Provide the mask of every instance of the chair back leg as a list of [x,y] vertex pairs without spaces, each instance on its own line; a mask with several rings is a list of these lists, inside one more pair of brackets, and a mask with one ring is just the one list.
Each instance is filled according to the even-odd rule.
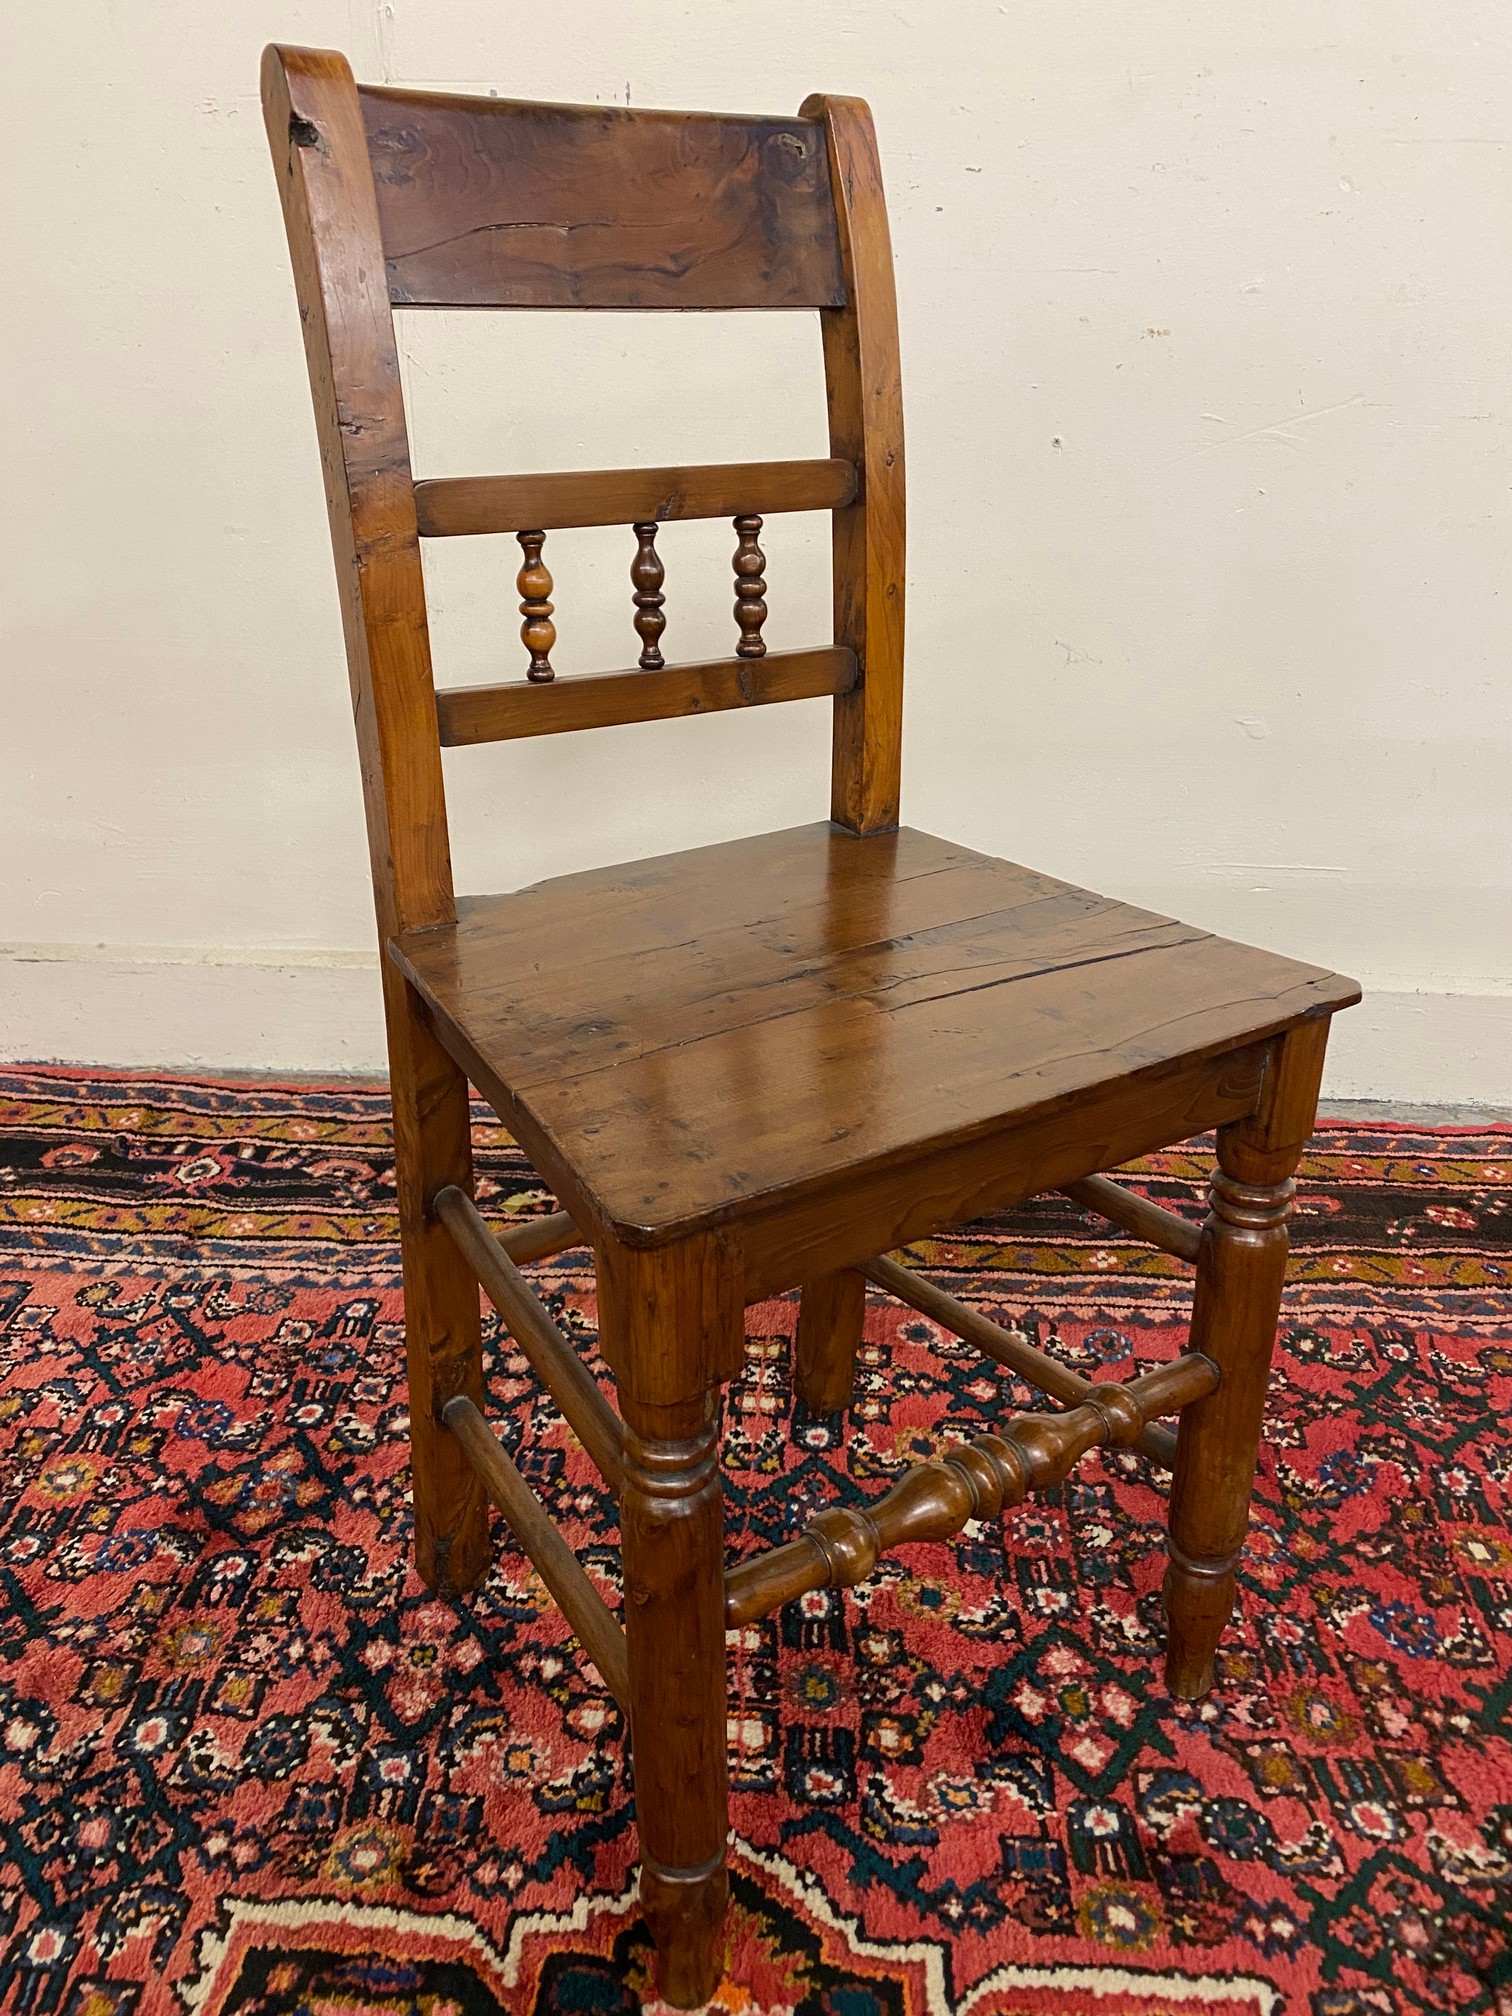
[[813,1415],[829,1415],[849,1408],[853,1396],[856,1353],[861,1342],[865,1315],[866,1279],[856,1270],[846,1270],[813,1278],[803,1283],[794,1358],[794,1386],[797,1397]]
[[472,1192],[468,1082],[432,1034],[406,981],[391,967],[384,975],[403,1276],[417,1572],[430,1588],[448,1596],[474,1587],[486,1576],[491,1562],[487,1498],[477,1475],[441,1416],[446,1403],[458,1394],[483,1405],[480,1306],[476,1280],[447,1231],[429,1209],[431,1198],[450,1185]]

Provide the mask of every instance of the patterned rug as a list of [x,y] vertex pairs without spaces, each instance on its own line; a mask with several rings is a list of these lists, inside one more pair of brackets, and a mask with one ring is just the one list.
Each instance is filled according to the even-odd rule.
[[[620,1719],[508,1541],[485,1588],[457,1606],[432,1599],[410,1571],[401,1314],[385,1101],[378,1091],[213,1084],[12,1067],[0,1074],[0,2009],[63,2016],[616,2016],[652,2002]],[[1130,1452],[1092,1457],[1062,1490],[950,1545],[908,1549],[860,1591],[811,1597],[730,1641],[734,1916],[721,2010],[768,2016],[1388,2016],[1397,2011],[1512,2011],[1512,1133],[1331,1125],[1310,1152],[1254,1531],[1215,1696],[1196,1707],[1170,1701],[1159,1682],[1163,1501],[1157,1478]],[[851,1426],[795,1411],[789,1385],[790,1301],[752,1308],[746,1374],[727,1394],[726,1491],[733,1553],[773,1543],[824,1501],[863,1499],[954,1430],[977,1433],[1030,1396],[924,1319],[875,1300]],[[1188,1271],[1049,1198],[914,1254],[955,1292],[1091,1373],[1119,1375],[1178,1350],[1189,1300]],[[491,1412],[607,1596],[618,1596],[613,1508],[508,1340],[489,1328]],[[550,1209],[543,1186],[480,1109],[480,1197],[497,1221]],[[593,1279],[581,1252],[532,1271],[554,1311],[592,1352]],[[1190,1215],[1208,1162],[1200,1142],[1136,1165],[1139,1187]]]

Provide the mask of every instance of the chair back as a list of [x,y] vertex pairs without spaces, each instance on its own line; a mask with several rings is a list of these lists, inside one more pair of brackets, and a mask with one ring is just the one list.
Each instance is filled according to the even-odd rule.
[[[361,759],[380,936],[453,920],[455,913],[440,748],[823,695],[834,696],[831,817],[860,834],[898,823],[905,546],[902,412],[890,244],[871,117],[860,100],[815,95],[791,119],[562,106],[358,86],[339,53],[272,46],[263,59],[263,100],[291,249],[323,460]],[[807,461],[414,480],[392,318],[394,308],[815,310],[821,318],[831,454]],[[523,678],[437,692],[433,680],[419,540],[510,533],[519,541]],[[556,678],[547,534],[560,527],[626,525],[630,616],[638,659],[624,671]],[[665,573],[655,538],[665,520],[725,516],[733,520],[734,651],[725,659],[669,666],[661,656]],[[833,512],[834,635],[809,650],[768,652],[762,522],[771,512]]]

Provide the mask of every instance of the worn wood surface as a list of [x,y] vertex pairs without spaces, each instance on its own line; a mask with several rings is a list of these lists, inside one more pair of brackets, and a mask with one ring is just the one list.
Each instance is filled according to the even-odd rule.
[[849,1407],[853,1396],[856,1354],[862,1340],[866,1303],[866,1280],[860,1273],[846,1268],[836,1273],[816,1275],[803,1283],[794,1353],[794,1385],[797,1398],[815,1415],[831,1414]]
[[1094,1167],[1115,1166],[1245,1114],[1254,1105],[1269,1046],[1259,1043],[1209,1056],[1199,1055],[1047,1099],[1031,1111],[1010,1117],[996,1130],[886,1161],[851,1178],[841,1213],[821,1187],[799,1196],[774,1196],[740,1221],[748,1291],[752,1301],[785,1290],[823,1270],[865,1264],[867,1255],[886,1253],[1021,1202]]
[[568,676],[537,687],[518,681],[440,690],[435,699],[442,746],[456,746],[709,713],[830,695],[843,691],[856,678],[856,662],[848,649],[826,647],[812,650],[771,653],[756,661],[739,657],[604,674]]
[[834,1208],[858,1179],[1003,1130],[1054,1103],[1141,1078],[1179,1060],[1239,1049],[1357,994],[1352,983],[914,832],[857,837],[823,824],[561,879],[509,896],[465,902],[457,925],[401,936],[392,952],[489,1089],[497,1089],[555,1165],[567,1165],[598,1221],[646,1245],[814,1198]]
[[394,304],[409,306],[580,308],[817,308],[841,301],[843,284],[822,129],[810,118],[758,118],[598,106],[566,106],[364,87],[360,97],[377,188],[388,289]]
[[783,462],[685,466],[419,480],[414,487],[418,524],[422,536],[443,537],[667,521],[836,509],[850,503],[857,493],[858,473],[853,463],[832,458]]
[[[1234,1593],[1284,1262],[1291,1174],[1311,1124],[1329,1014],[1358,998],[1354,983],[897,827],[900,788],[905,510],[901,390],[891,252],[871,116],[858,100],[816,96],[791,120],[544,106],[357,87],[339,55],[270,50],[263,95],[291,248],[320,439],[364,786],[391,1064],[404,1272],[418,1567],[436,1589],[462,1590],[489,1565],[484,1478],[631,1715],[645,1910],[659,1945],[665,1999],[694,2007],[718,1987],[727,1892],[723,1561],[717,1444],[721,1384],[741,1369],[744,1302],[804,1283],[796,1378],[809,1405],[843,1405],[865,1305],[859,1267],[893,1280],[877,1255],[1035,1191],[1061,1186],[1184,1253],[1187,1230],[1099,1185],[1094,1174],[1216,1124],[1221,1162],[1197,1256],[1196,1356],[1116,1390],[1034,1363],[1072,1410],[979,1439],[794,1548],[734,1571],[733,1608],[856,1576],[888,1541],[947,1533],[1057,1475],[1094,1440],[1153,1443],[1155,1402],[1185,1403],[1173,1476],[1168,1677],[1178,1694],[1202,1692]],[[412,481],[390,306],[809,307],[822,318],[831,456],[818,462]],[[834,697],[831,823],[564,879],[455,906],[439,747],[821,695]],[[637,529],[631,589],[643,667],[625,674],[434,693],[418,538],[490,532],[523,534],[522,603],[536,678],[549,677],[551,585],[539,542],[554,527],[618,522]],[[663,578],[653,528],[670,517],[736,519],[743,651],[761,646],[761,514],[833,510],[833,647],[659,667]],[[464,1249],[622,1489],[625,1637],[483,1422],[478,1294]],[[561,1198],[564,1212],[493,1241],[472,1205],[466,1073],[486,1093]],[[511,1265],[582,1240],[596,1248],[603,1352],[618,1387],[622,1426]],[[1009,1364],[1013,1340],[990,1324],[975,1341]]]
[[393,321],[382,278],[378,219],[355,84],[344,58],[326,51],[269,48],[263,61],[263,101],[291,251],[322,458],[363,780],[374,891],[383,934],[452,916],[453,890],[419,543]]
[[441,1045],[401,976],[390,972],[384,980],[403,1282],[416,1566],[423,1580],[441,1594],[455,1594],[479,1584],[492,1561],[484,1499],[478,1480],[441,1424],[442,1409],[459,1393],[481,1406],[483,1394],[481,1320],[476,1282],[427,1206],[433,1192],[446,1184],[471,1189],[470,1099],[465,1077]]

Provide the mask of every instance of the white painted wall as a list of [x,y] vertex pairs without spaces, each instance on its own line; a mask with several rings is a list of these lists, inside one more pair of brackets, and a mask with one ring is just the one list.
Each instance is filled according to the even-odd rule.
[[[877,113],[898,252],[913,518],[906,812],[911,821],[1223,931],[1359,974],[1373,998],[1338,1027],[1334,1093],[1512,1101],[1512,610],[1504,590],[1512,512],[1512,17],[1502,0],[1282,0],[1222,10],[1187,0],[1066,0],[1066,5],[567,0],[549,9],[508,0],[74,0],[5,10],[0,86],[7,145],[3,584],[0,1037],[5,1055],[314,1069],[381,1059],[358,787],[312,424],[280,220],[255,94],[258,49],[270,37],[345,47],[360,76],[549,97],[779,111],[819,87],[861,92]],[[422,473],[823,452],[817,337],[808,317],[408,317],[403,335]],[[671,724],[448,757],[459,879],[474,889],[823,815],[828,745],[822,702],[751,717]],[[432,548],[438,677],[466,681],[515,668],[512,541]],[[552,535],[563,670],[626,663],[628,534]],[[726,648],[729,528],[668,528],[668,650],[690,656]],[[770,640],[801,643],[826,634],[822,521],[769,524]]]

